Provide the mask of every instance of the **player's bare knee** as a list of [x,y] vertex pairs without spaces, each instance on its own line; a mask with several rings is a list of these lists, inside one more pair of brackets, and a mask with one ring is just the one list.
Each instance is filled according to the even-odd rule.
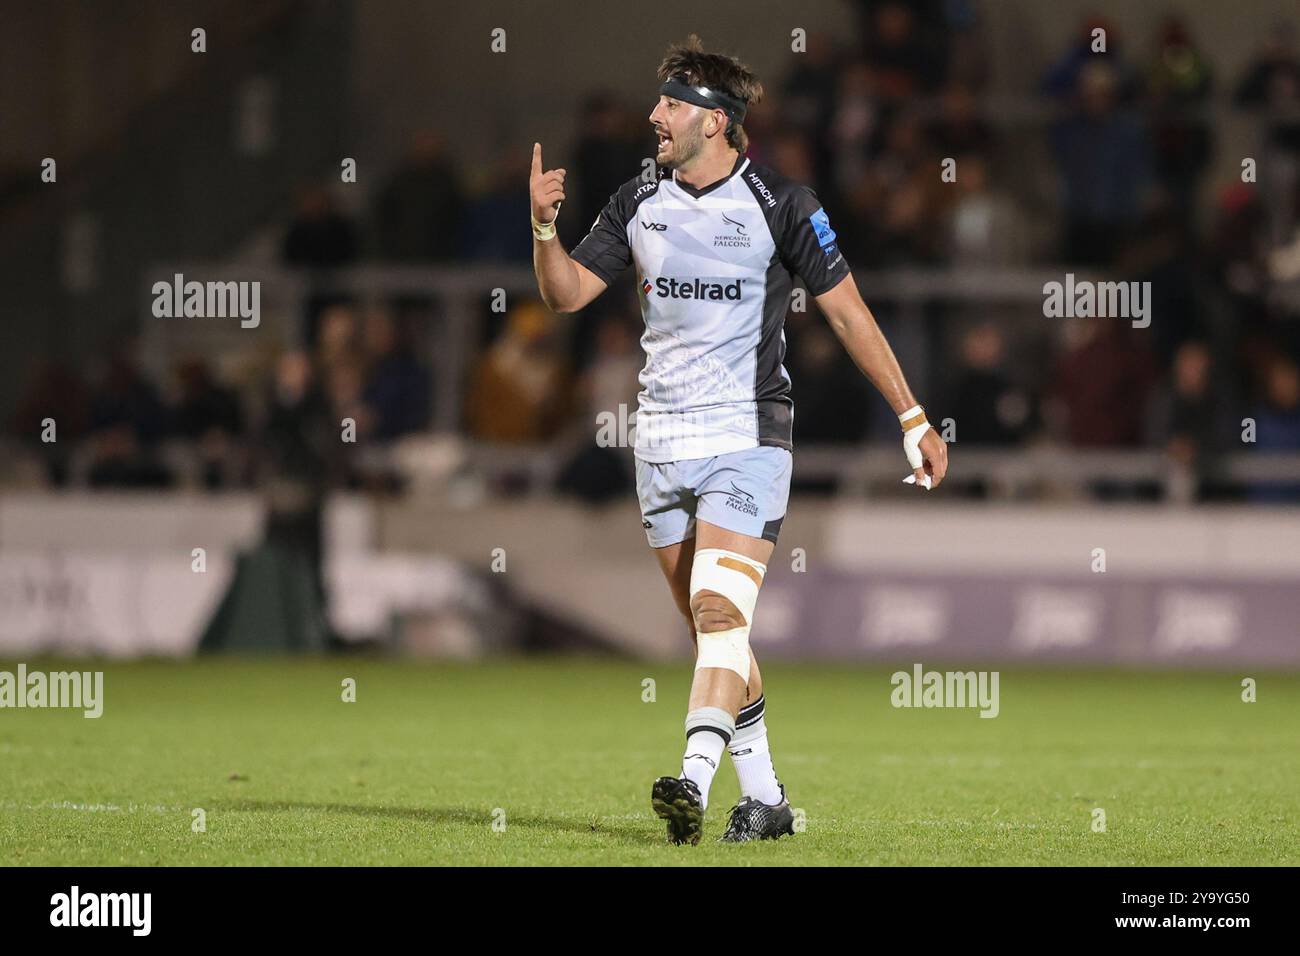
[[747,625],[743,614],[730,599],[718,593],[705,590],[692,595],[691,606],[696,632],[709,633],[729,630]]

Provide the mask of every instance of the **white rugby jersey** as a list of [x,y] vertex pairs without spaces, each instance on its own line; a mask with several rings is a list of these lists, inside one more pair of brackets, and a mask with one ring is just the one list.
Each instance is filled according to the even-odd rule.
[[614,195],[571,256],[608,284],[634,262],[645,328],[641,341],[646,354],[637,413],[635,454],[644,461],[663,462],[704,458],[767,444],[790,449],[793,414],[789,377],[782,364],[785,352],[784,324],[795,274],[801,277],[812,296],[825,293],[850,273],[827,217],[813,191],[740,156],[728,177],[699,190],[660,172],[657,181],[629,180]]

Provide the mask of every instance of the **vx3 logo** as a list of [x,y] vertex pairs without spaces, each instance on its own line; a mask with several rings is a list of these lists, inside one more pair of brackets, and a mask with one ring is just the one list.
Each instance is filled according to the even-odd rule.
[[645,230],[660,232],[664,232],[669,227],[665,224],[653,222],[646,222],[642,221],[641,224]]

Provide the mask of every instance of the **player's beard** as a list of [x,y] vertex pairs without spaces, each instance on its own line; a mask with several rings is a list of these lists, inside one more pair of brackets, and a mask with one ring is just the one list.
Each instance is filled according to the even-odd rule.
[[695,123],[690,126],[679,135],[674,135],[669,144],[669,153],[667,157],[659,161],[660,166],[670,169],[680,169],[694,159],[702,151],[705,138],[702,130],[704,117],[700,117]]

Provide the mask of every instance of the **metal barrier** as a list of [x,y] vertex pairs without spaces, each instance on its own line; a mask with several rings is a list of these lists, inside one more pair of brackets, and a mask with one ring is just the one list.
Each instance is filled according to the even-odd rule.
[[[402,298],[428,299],[434,315],[427,360],[435,372],[434,433],[450,437],[460,432],[467,371],[475,357],[484,303],[500,289],[507,307],[521,297],[537,297],[533,270],[523,266],[430,267],[408,266],[365,266],[312,275],[251,262],[166,262],[151,269],[151,275],[183,274],[187,280],[253,280],[263,282],[264,319],[257,329],[242,329],[237,319],[156,318],[143,306],[142,363],[160,375],[182,354],[264,350],[268,343],[287,348],[298,344],[298,320],[308,295],[346,296],[361,308]],[[961,479],[985,481],[994,496],[1015,497],[1037,483],[1047,482],[1078,492],[1094,482],[1142,482],[1167,488],[1182,477],[1160,450],[1084,451],[1060,447],[988,448],[957,445],[954,451]],[[1044,282],[1060,281],[1060,271],[1015,269],[903,270],[854,273],[872,303],[894,303],[903,310],[901,350],[924,353],[921,327],[905,320],[910,311],[932,301],[1032,307],[1038,319]],[[835,482],[843,493],[866,494],[870,485],[901,477],[905,472],[899,451],[889,444],[854,447],[801,447],[796,458],[796,479]],[[508,474],[534,490],[549,487],[571,450],[571,445],[503,446],[464,444],[468,469],[489,479]],[[1217,476],[1236,484],[1300,481],[1300,454],[1257,454],[1245,451],[1224,457],[1216,466]],[[397,462],[384,448],[366,450],[368,466],[401,470]]]

